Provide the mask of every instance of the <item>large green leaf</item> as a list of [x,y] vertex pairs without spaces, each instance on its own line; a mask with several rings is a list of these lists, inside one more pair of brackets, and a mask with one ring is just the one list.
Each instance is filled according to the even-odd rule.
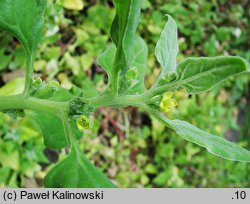
[[201,130],[187,122],[179,120],[171,120],[167,118],[159,113],[151,109],[146,109],[152,114],[159,119],[169,127],[174,130],[176,131],[176,133],[184,139],[188,141],[196,144],[207,149],[209,152],[217,156],[221,157],[225,159],[236,161],[250,162],[250,151],[240,147],[233,143],[221,137],[216,136]]
[[[126,1],[118,0],[114,0],[115,5],[117,14],[113,22],[111,30],[111,37],[117,47],[117,50],[115,59],[113,69],[112,68],[113,76],[112,86],[117,88],[118,84],[118,77],[123,81],[123,77],[131,66],[134,64],[141,64],[141,59],[145,60],[145,55],[147,55],[147,48],[143,40],[136,36],[136,30],[139,22],[139,18],[142,2],[142,0],[135,1],[131,0]],[[144,81],[145,69],[144,65],[137,67],[140,74],[138,79],[139,81],[138,86],[144,87]],[[137,51],[142,52],[142,58],[134,55]],[[121,74],[119,77],[118,75],[121,70]],[[139,91],[138,87],[134,89]],[[138,60],[140,62],[135,62]],[[140,49],[144,48],[144,50]]]
[[179,49],[178,44],[178,39],[177,28],[176,24],[174,20],[171,16],[168,15],[168,20],[164,29],[156,46],[155,50],[155,54],[159,63],[160,63],[162,69],[159,78],[160,79],[165,76],[168,72],[175,71],[177,63],[176,62],[176,58],[178,54]]
[[83,154],[78,148],[79,147],[75,147],[71,149],[70,153],[67,158],[58,164],[53,168],[49,172],[45,178],[44,185],[48,188],[113,188],[114,186],[105,175],[92,164]]
[[[43,112],[25,111],[25,115],[30,119],[31,119],[36,122],[44,138],[44,143],[46,147],[53,149],[61,149],[67,146],[67,142],[65,130],[62,121],[58,116],[50,115],[46,113]],[[82,136],[82,134],[77,128],[75,124],[73,128],[75,134],[78,139]]]
[[[42,136],[43,134],[44,140],[45,146],[46,146],[53,149],[59,149],[63,148],[68,145],[67,144],[66,135],[64,127],[62,120],[59,116],[51,115],[48,114],[43,112],[25,111],[25,115],[30,119],[31,119],[36,122],[40,129]],[[70,101],[74,97],[68,90],[61,88],[59,88],[55,93],[49,100],[54,101],[63,102]],[[83,134],[78,129],[75,124],[71,124],[77,139],[81,138]]]
[[219,156],[226,159],[237,161],[241,161],[250,162],[250,151],[240,147],[233,143],[228,141],[221,137],[215,136],[211,134],[201,130],[185,121],[178,120],[174,120],[172,121],[168,121],[170,125],[171,125],[178,135],[187,140],[205,148],[211,153],[217,156]]
[[0,0],[0,29],[10,32],[20,40],[25,50],[27,55],[34,54],[36,50],[41,38],[41,34],[43,26],[43,16],[45,9],[46,4],[46,0]]
[[174,89],[181,87],[186,89],[190,94],[195,94],[200,93],[206,91],[210,89],[216,85],[222,82],[229,77],[247,71],[248,66],[242,58],[238,57],[219,57],[207,58],[204,57],[200,58],[189,58],[180,63],[177,68],[177,76],[176,80],[169,85]]

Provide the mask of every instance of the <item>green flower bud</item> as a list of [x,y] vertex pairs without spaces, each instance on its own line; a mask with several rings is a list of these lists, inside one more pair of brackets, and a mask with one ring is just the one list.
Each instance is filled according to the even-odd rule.
[[166,83],[170,83],[176,80],[177,78],[177,73],[175,72],[172,72],[168,73],[165,77],[160,80],[159,85],[165,85]]
[[77,118],[76,122],[77,126],[80,131],[90,130],[93,126],[93,120],[86,116],[87,115],[83,115],[81,116],[78,118]]
[[129,68],[125,75],[122,75],[120,82],[119,89],[122,94],[125,91],[127,91],[131,89],[137,84],[138,84],[139,80],[137,79],[138,75],[138,71],[137,67],[134,66],[134,67]]
[[52,87],[47,84],[44,85],[37,90],[33,95],[35,97],[42,99],[46,99],[52,97],[55,91],[53,87]]
[[75,98],[70,101],[70,115],[74,116],[85,115],[90,115],[94,112],[95,108],[94,106],[93,106],[89,103],[83,102],[85,101],[80,98]]
[[37,88],[38,88],[43,85],[41,84],[43,83],[41,78],[39,76],[37,79],[36,77],[33,81],[32,86],[36,87]]
[[167,74],[165,78],[168,82],[172,82],[176,80],[177,76],[177,73],[175,72],[171,72]]
[[130,68],[127,72],[125,76],[126,79],[129,80],[135,80],[136,79],[138,75],[138,71],[137,67],[134,66]]
[[42,99],[46,99],[52,97],[57,90],[60,86],[59,82],[53,80],[47,83],[43,82],[40,78],[36,79],[35,79],[32,85],[33,93],[32,91],[32,96]]

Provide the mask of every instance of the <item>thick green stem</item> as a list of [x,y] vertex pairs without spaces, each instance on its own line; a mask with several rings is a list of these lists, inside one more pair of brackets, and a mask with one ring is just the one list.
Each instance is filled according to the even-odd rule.
[[97,108],[103,106],[122,106],[120,107],[134,106],[138,107],[142,104],[144,104],[148,102],[153,97],[164,93],[168,91],[173,90],[173,86],[171,85],[163,85],[165,86],[158,87],[147,91],[142,94],[136,95],[105,95],[97,97],[90,99],[85,100],[93,105],[93,106]]
[[[6,96],[0,97],[0,110],[13,109],[19,109],[39,111],[43,111],[54,114],[67,113],[69,112],[69,102],[58,102],[47,100],[39,99],[31,97],[26,98],[22,95],[18,95],[14,96]],[[145,93],[138,95],[117,95],[119,96],[111,95],[105,95],[90,99],[85,100],[95,107],[98,108],[102,106],[114,106],[121,107],[134,106],[139,107],[144,104],[156,95],[158,95],[170,90],[172,86],[167,85],[165,86],[159,87],[145,92]]]
[[135,106],[137,107],[148,102],[155,96],[165,93],[165,92],[174,90],[175,83],[171,84],[170,84],[154,88],[146,91],[142,94],[136,95],[105,95],[97,97],[87,100],[89,102],[94,106],[97,108],[103,106],[115,106],[115,105],[124,107],[131,106]]
[[41,111],[46,112],[50,114],[54,114],[59,115],[63,112],[64,113],[68,113],[69,111],[69,104],[66,102],[57,102],[46,100],[29,97],[30,98],[24,98],[23,95],[17,95],[13,96],[4,96],[0,97],[0,110],[17,109],[30,110],[37,111]]

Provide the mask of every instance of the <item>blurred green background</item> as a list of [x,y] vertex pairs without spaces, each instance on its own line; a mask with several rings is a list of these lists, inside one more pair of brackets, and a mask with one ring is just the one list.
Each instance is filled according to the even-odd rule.
[[[89,158],[119,187],[250,187],[250,164],[227,161],[216,157],[199,147],[183,140],[155,119],[135,108],[130,107],[120,110],[116,110],[109,108],[102,108],[97,111],[94,128],[90,131],[85,133],[80,142],[81,147]],[[96,57],[110,44],[109,29],[115,13],[111,0],[92,0],[84,2],[84,9],[81,0],[48,0],[45,21],[44,36],[36,57],[35,68],[35,76],[40,77],[45,80],[57,79],[63,87],[70,89],[75,86],[83,88],[85,95],[93,95],[92,87],[97,87],[97,92],[105,89],[107,78],[104,71],[96,64]],[[146,80],[147,87],[151,86],[159,72],[159,67],[154,56],[154,47],[166,22],[165,14],[171,14],[178,24],[180,53],[177,60],[180,61],[187,57],[200,56],[239,55],[250,61],[250,2],[246,0],[213,0],[209,1],[199,0],[144,0],[139,31],[147,43],[149,48],[148,68]],[[174,110],[167,117],[186,120],[202,129],[230,140],[245,148],[250,149],[250,76],[241,76],[229,80],[207,93],[197,96],[189,96],[183,91],[176,91],[175,95],[180,105]],[[11,119],[8,115],[0,113],[0,187],[43,187],[43,177],[55,163],[66,157],[67,150],[55,151],[45,147],[39,129],[34,122],[26,118],[15,120]],[[22,88],[25,65],[25,57],[24,52],[17,40],[12,38],[9,34],[0,31],[0,87],[0,95],[12,92],[17,88]]]

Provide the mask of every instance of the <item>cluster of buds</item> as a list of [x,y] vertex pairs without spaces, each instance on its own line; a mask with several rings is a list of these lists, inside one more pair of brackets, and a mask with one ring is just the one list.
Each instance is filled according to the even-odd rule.
[[70,114],[75,121],[77,126],[80,131],[84,131],[89,130],[92,128],[94,123],[92,117],[91,119],[91,114],[92,114],[95,108],[90,104],[85,101],[79,97],[77,98],[75,98],[70,101]]
[[46,99],[52,97],[57,90],[60,86],[59,82],[54,80],[50,81],[47,83],[41,80],[43,79],[40,78],[35,78],[32,84],[31,91],[31,95],[38,98],[42,99]]

